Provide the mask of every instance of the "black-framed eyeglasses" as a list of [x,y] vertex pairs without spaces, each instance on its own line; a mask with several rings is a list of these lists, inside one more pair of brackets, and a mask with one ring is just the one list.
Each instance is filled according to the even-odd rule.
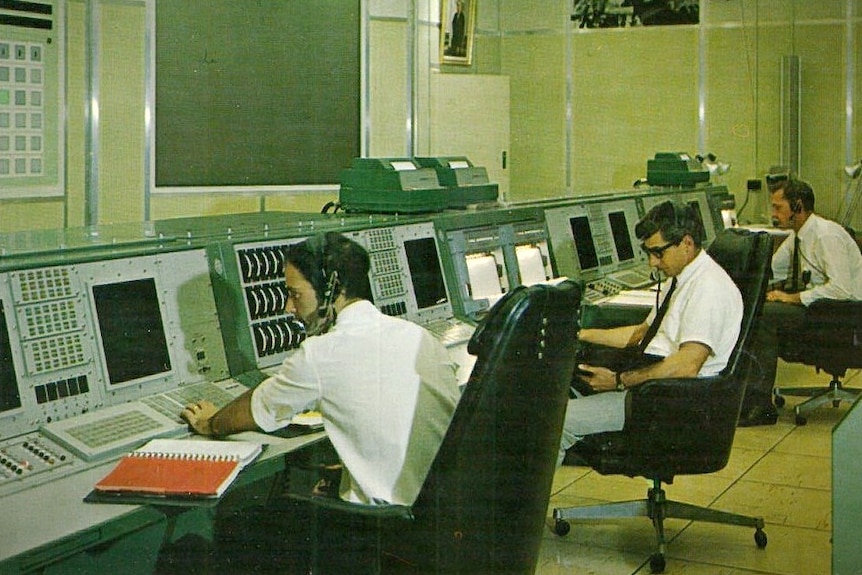
[[679,244],[681,242],[677,241],[675,242],[669,242],[661,246],[648,247],[644,244],[641,244],[641,250],[648,256],[654,256],[658,259],[662,259],[665,253],[669,248]]

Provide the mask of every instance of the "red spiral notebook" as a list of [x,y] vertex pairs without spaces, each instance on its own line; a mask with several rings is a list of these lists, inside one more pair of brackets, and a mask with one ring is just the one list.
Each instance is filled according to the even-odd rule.
[[142,447],[124,456],[111,472],[96,484],[94,490],[96,494],[119,496],[124,495],[167,498],[171,497],[186,498],[219,498],[234,480],[241,469],[260,454],[262,447],[256,443],[241,441],[217,441],[186,439],[154,439]]

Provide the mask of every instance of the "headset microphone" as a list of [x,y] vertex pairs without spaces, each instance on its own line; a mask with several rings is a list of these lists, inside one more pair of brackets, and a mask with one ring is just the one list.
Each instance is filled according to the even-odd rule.
[[660,305],[660,300],[662,277],[662,273],[658,270],[652,270],[650,273],[650,278],[653,282],[655,286],[656,298],[655,305],[655,309],[658,310]]

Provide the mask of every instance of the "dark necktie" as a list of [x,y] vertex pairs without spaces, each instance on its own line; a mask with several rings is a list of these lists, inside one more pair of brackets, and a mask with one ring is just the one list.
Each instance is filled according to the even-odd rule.
[[800,241],[798,235],[794,235],[794,245],[792,257],[792,265],[790,286],[788,292],[791,293],[797,293],[800,289],[799,281],[800,267]]
[[661,304],[657,310],[655,318],[649,327],[646,333],[639,344],[641,352],[645,350],[647,346],[656,334],[665,315],[668,309],[670,301],[677,284],[677,278],[673,277],[667,293]]

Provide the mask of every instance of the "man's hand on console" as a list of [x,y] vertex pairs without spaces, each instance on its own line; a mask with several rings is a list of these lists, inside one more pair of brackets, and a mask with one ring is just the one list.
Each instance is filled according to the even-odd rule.
[[794,304],[801,304],[801,299],[798,293],[789,293],[779,290],[773,290],[766,293],[766,301],[787,303]]
[[211,418],[218,412],[218,409],[213,403],[203,400],[196,403],[187,404],[180,415],[182,419],[186,421],[192,430],[201,435],[209,436],[213,436],[212,423]]

